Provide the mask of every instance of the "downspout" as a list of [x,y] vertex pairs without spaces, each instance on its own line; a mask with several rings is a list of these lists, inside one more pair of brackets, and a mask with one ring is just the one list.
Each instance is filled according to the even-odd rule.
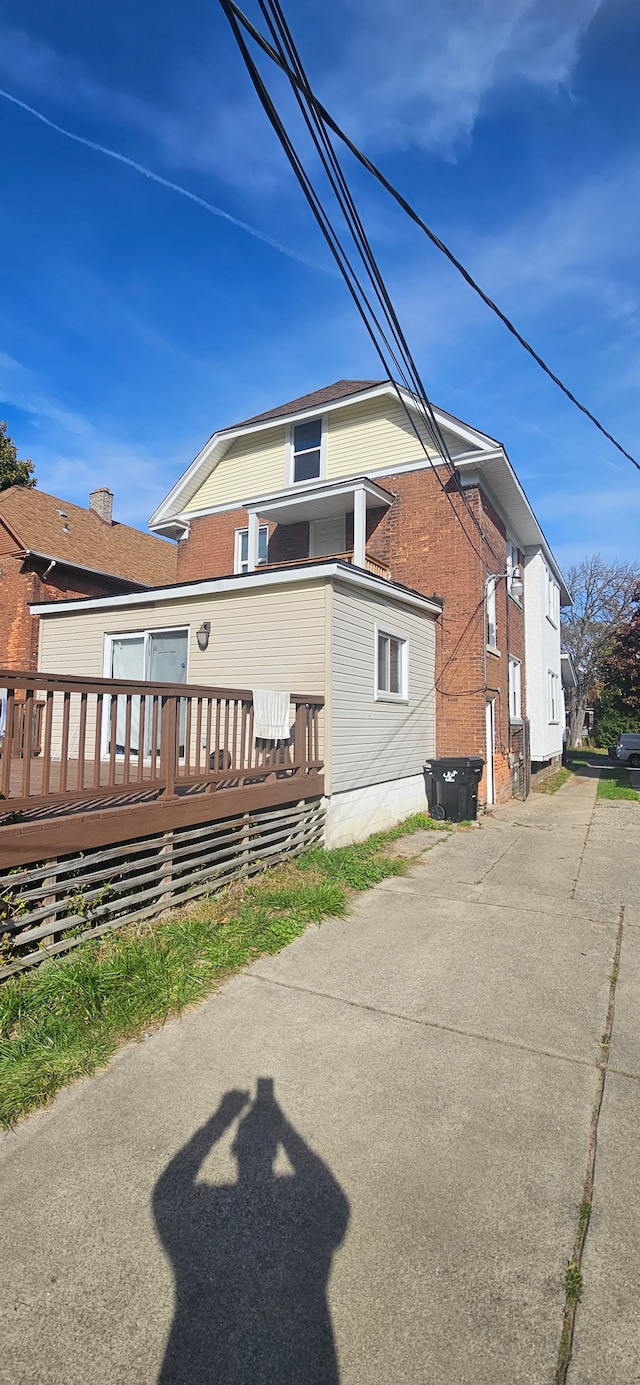
[[50,573],[57,563],[57,559],[53,558],[44,572],[41,579],[42,581],[46,581]]

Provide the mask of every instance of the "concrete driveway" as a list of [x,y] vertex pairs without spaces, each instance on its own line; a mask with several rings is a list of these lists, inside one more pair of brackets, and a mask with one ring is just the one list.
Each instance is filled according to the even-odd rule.
[[[584,1293],[577,1310],[570,1385],[640,1383],[638,1132],[640,1128],[640,913],[636,865],[640,846],[640,803],[595,803],[596,779],[578,775],[555,796],[534,795],[445,840],[425,833],[402,849],[425,852],[407,878],[394,878],[359,898],[350,917],[311,929],[278,957],[261,960],[193,1012],[124,1052],[100,1076],[77,1085],[1,1141],[4,1330],[0,1382],[66,1385],[205,1385],[381,1385],[553,1385],[563,1320],[565,1269],[573,1247],[590,1155],[597,1140],[592,1216],[583,1263]],[[621,944],[620,980],[611,986],[612,959]],[[602,1045],[615,1001],[611,1044]],[[609,1063],[600,1105],[601,1062]]]

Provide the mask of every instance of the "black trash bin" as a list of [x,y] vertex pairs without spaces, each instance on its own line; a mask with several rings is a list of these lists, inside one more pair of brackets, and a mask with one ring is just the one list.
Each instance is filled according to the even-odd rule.
[[485,760],[478,756],[458,757],[445,757],[425,762],[424,769],[425,782],[430,816],[435,819],[457,822],[477,819],[478,786]]

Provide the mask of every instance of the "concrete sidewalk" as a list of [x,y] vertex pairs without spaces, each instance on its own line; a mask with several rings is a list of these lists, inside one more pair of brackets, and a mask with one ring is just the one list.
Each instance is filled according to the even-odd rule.
[[[98,1077],[77,1085],[1,1141],[3,1207],[1,1224],[5,1347],[0,1362],[0,1382],[227,1385],[396,1385],[553,1385],[564,1307],[564,1273],[576,1234],[609,1000],[612,960],[624,912],[624,938],[609,1067],[599,1124],[593,1215],[583,1266],[586,1289],[578,1309],[570,1385],[640,1382],[640,1340],[636,1283],[640,1196],[634,1179],[640,1102],[640,965],[636,863],[640,844],[640,803],[595,803],[596,778],[576,776],[556,796],[536,795],[448,838],[422,833],[412,848],[426,851],[407,878],[394,878],[358,898],[351,916],[310,929],[278,957],[260,960],[195,1011],[123,1053]],[[256,1091],[257,1078],[267,1079],[251,1109],[224,1093]]]

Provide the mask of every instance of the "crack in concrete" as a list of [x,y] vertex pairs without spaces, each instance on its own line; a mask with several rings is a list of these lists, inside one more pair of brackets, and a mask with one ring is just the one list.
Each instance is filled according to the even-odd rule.
[[582,1259],[590,1221],[594,1191],[598,1130],[608,1066],[615,1011],[615,991],[619,976],[624,923],[624,906],[621,905],[610,984],[608,1008],[601,1044],[603,1059],[598,1065],[598,1078],[590,1125],[586,1167],[577,1230],[572,1253],[567,1269],[565,1304],[555,1380],[555,1385],[565,1385],[571,1360],[577,1308],[582,1289]]
[[449,1024],[442,1021],[426,1019],[391,1010],[384,1007],[294,983],[282,981],[258,972],[245,972],[244,977],[249,980],[260,981],[272,986],[340,1004],[427,1029],[431,1029],[544,1057],[572,1065],[598,1069],[602,1066],[602,1061],[587,1059],[526,1043],[522,1041]]

